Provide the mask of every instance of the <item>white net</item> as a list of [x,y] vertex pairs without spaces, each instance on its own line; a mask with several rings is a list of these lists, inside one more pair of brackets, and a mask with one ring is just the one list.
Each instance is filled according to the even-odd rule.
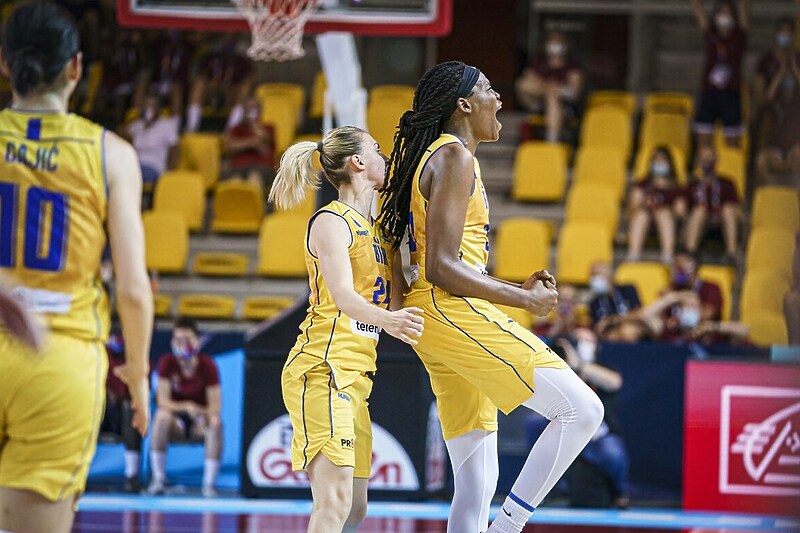
[[231,0],[247,21],[252,31],[252,42],[247,55],[255,60],[268,61],[283,61],[297,59],[304,56],[304,51],[302,45],[303,29],[306,22],[317,6],[319,0]]

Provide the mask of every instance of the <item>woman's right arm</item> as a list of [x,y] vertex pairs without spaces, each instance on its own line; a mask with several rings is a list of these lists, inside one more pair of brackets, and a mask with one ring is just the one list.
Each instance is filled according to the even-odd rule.
[[153,305],[152,292],[145,265],[144,234],[140,211],[142,181],[138,159],[132,146],[115,135],[108,132],[105,145],[105,161],[109,162],[107,170],[108,188],[108,226],[114,270],[117,278],[116,291],[119,312],[126,344],[126,364],[116,368],[115,373],[129,386],[134,410],[133,426],[143,435],[147,432],[149,420],[149,353],[153,322]]

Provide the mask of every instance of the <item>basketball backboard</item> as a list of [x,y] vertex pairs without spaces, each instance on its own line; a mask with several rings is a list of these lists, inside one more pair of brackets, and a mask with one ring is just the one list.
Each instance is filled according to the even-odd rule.
[[[452,0],[320,0],[320,6],[305,26],[304,33],[345,32],[356,34],[421,36],[425,35],[442,36],[450,32],[452,20]],[[230,0],[117,0],[117,16],[121,26],[210,31],[249,31],[248,24]]]

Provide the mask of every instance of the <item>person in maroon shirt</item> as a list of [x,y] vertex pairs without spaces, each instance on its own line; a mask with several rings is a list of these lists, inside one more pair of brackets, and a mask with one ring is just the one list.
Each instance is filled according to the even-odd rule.
[[735,263],[736,253],[738,246],[738,226],[740,214],[739,197],[734,183],[729,179],[717,174],[716,169],[716,155],[714,149],[710,146],[699,149],[698,156],[698,163],[703,175],[691,183],[688,191],[690,210],[686,225],[685,248],[691,253],[696,253],[708,222],[722,228],[728,263]]
[[558,142],[561,137],[561,132],[565,118],[568,113],[576,113],[576,107],[582,93],[584,81],[583,71],[577,63],[569,54],[569,47],[565,34],[553,30],[546,35],[544,53],[535,58],[524,71],[516,83],[516,92],[522,106],[529,112],[538,114],[544,111],[547,141]]
[[215,496],[214,486],[219,469],[222,443],[222,424],[220,419],[221,401],[220,381],[216,364],[209,356],[199,353],[200,340],[197,325],[191,318],[182,317],[177,320],[173,329],[170,352],[161,356],[158,366],[157,409],[154,417],[152,434],[151,457],[153,476],[148,489],[148,494],[163,494],[165,486],[165,456],[167,444],[171,439],[188,440],[203,439],[205,443],[205,458],[202,491],[204,496]]
[[629,200],[629,208],[630,214],[627,261],[638,261],[651,220],[656,224],[661,249],[661,258],[663,262],[670,263],[674,252],[677,229],[675,224],[686,216],[687,206],[685,189],[678,184],[675,166],[671,153],[666,146],[659,146],[653,152],[648,173],[643,180],[637,183],[632,187]]
[[694,128],[697,138],[698,146],[709,146],[712,142],[715,125],[718,120],[723,123],[723,131],[727,144],[738,147],[740,138],[744,130],[742,122],[741,106],[742,62],[746,49],[749,23],[749,0],[740,0],[740,7],[738,11],[731,0],[721,0],[716,3],[710,18],[700,0],[690,0],[699,26],[704,34],[706,53],[703,75],[702,88],[697,107]]
[[160,97],[167,100],[172,114],[178,115],[182,112],[189,85],[189,77],[191,64],[195,53],[195,44],[189,40],[186,33],[173,30],[166,33],[155,45],[156,51],[154,56],[153,75],[151,81],[151,90],[155,91]]
[[234,179],[245,180],[255,184],[262,188],[270,186],[274,177],[275,157],[273,129],[271,125],[263,124],[260,119],[261,109],[257,99],[252,97],[245,103],[244,116],[240,122],[230,125],[226,130],[223,136],[223,147],[229,157],[225,179]]

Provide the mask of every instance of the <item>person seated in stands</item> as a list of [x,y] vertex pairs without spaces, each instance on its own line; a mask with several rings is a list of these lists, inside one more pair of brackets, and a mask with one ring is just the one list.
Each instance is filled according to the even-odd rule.
[[545,319],[534,324],[533,331],[539,336],[543,336],[547,337],[562,334],[567,334],[571,333],[581,320],[580,312],[581,308],[576,287],[569,284],[559,284],[558,289],[559,295],[556,307]]
[[204,104],[218,110],[230,109],[229,123],[238,123],[243,113],[244,103],[252,91],[253,81],[253,62],[241,52],[239,44],[240,37],[236,34],[228,34],[221,37],[214,49],[201,60],[198,72],[192,83],[187,111],[185,130],[189,132],[198,131],[201,122]]
[[122,29],[118,29],[112,38],[116,40],[110,51],[111,55],[105,62],[103,66],[102,86],[99,100],[106,105],[114,124],[122,124],[129,108],[141,106],[146,90],[145,76],[143,75],[142,42],[141,32]]
[[613,281],[613,273],[611,265],[607,262],[599,261],[591,266],[589,285],[591,292],[591,298],[589,304],[589,310],[592,324],[596,324],[604,318],[614,315],[624,315],[639,308],[640,302],[636,288],[631,285],[616,285]]
[[775,33],[773,45],[770,49],[763,52],[760,56],[757,63],[753,86],[753,107],[756,112],[756,118],[758,118],[764,107],[767,89],[780,71],[786,69],[791,63],[793,55],[798,57],[798,52],[796,48],[795,21],[791,18],[785,17],[778,20],[775,25]]
[[106,399],[105,412],[99,434],[112,434],[121,439],[125,447],[124,456],[124,482],[123,491],[130,493],[137,493],[141,490],[140,473],[142,437],[131,425],[133,414],[131,403],[131,397],[127,386],[115,373],[114,369],[125,364],[124,342],[120,331],[115,331],[110,334],[106,346],[108,361],[108,370],[106,384]]
[[[762,67],[758,70],[764,72],[760,78],[764,84],[764,91],[762,101],[762,130],[764,134],[764,143],[757,156],[757,174],[762,183],[775,173],[785,173],[791,175],[793,184],[800,180],[800,56],[793,48],[794,42],[794,23],[790,20],[785,20],[779,27],[778,39],[779,47],[766,58],[762,60]],[[791,44],[784,47],[787,39],[791,39]]]
[[578,105],[581,99],[584,85],[584,73],[578,64],[570,55],[569,45],[565,35],[557,31],[550,31],[546,36],[543,53],[537,56],[524,70],[516,82],[516,93],[522,107],[531,113],[538,114],[545,113],[546,141],[559,142],[562,137],[562,130],[565,120],[570,116],[576,116],[578,112]]
[[187,33],[174,30],[170,30],[162,35],[155,45],[154,63],[151,80],[151,90],[157,93],[164,101],[168,102],[171,114],[178,115],[183,112],[185,99],[189,86],[190,69],[195,53],[196,46],[188,37]]
[[150,94],[145,98],[140,117],[122,128],[121,135],[129,140],[133,145],[137,153],[141,167],[143,182],[152,185],[156,182],[159,176],[169,169],[174,167],[177,161],[177,147],[179,139],[179,118],[174,116],[167,116],[162,113],[162,102],[156,94]]
[[164,493],[166,481],[166,451],[168,443],[175,440],[186,441],[203,440],[205,445],[205,458],[201,493],[205,496],[215,496],[215,483],[219,471],[222,445],[221,390],[217,366],[211,357],[199,352],[200,344],[199,330],[194,320],[186,317],[180,317],[173,327],[170,353],[163,354],[158,362],[157,409],[153,418],[151,453],[152,479],[147,492],[154,495]]
[[686,224],[685,247],[692,255],[697,252],[702,238],[708,225],[721,227],[726,251],[726,262],[735,266],[738,243],[738,224],[740,215],[739,196],[733,181],[716,173],[716,154],[713,147],[707,146],[699,150],[697,160],[701,175],[690,184],[688,192],[690,209]]
[[669,149],[665,146],[659,146],[653,152],[647,174],[643,180],[633,185],[629,199],[629,225],[627,261],[639,261],[641,252],[651,221],[655,223],[660,245],[662,262],[670,264],[674,253],[678,222],[686,216],[687,204],[685,189],[679,185],[675,165]]
[[270,125],[263,124],[260,119],[261,108],[257,99],[251,96],[245,104],[244,113],[239,122],[229,125],[224,134],[223,139],[224,150],[229,157],[227,164],[227,173],[224,179],[232,179],[245,180],[255,184],[262,188],[269,187],[275,175],[275,155],[273,129]]

